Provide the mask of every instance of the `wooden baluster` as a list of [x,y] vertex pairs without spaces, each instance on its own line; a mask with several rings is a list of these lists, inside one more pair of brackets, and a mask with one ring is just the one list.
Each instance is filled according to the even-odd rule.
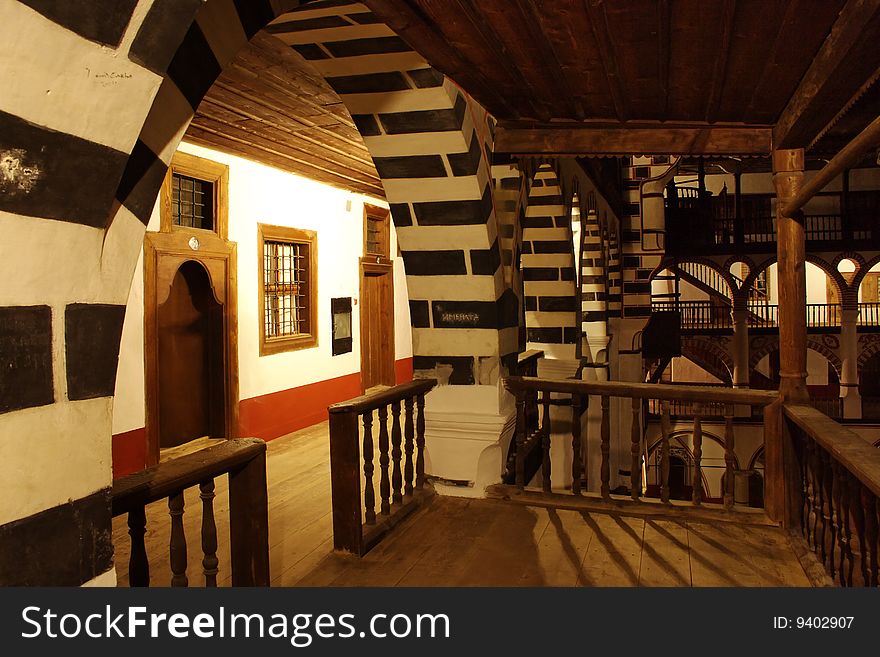
[[525,449],[527,428],[525,415],[526,411],[526,393],[522,390],[517,390],[516,395],[516,410],[517,414],[515,470],[515,483],[518,489],[523,490],[525,483]]
[[572,437],[572,493],[576,495],[581,495],[581,479],[585,472],[584,463],[585,459],[582,460],[581,439],[581,404],[582,398],[580,394],[572,393],[571,397]]
[[857,577],[853,583],[857,585],[866,586],[869,581],[867,552],[866,545],[865,519],[861,496],[861,483],[857,478],[850,476],[848,487],[850,493],[851,511],[855,533],[851,537],[850,543],[854,561],[858,561]]
[[389,453],[389,436],[387,426],[387,422],[388,410],[386,405],[378,409],[379,427],[379,455],[380,477],[380,511],[382,515],[390,515],[390,492],[391,488],[390,484],[389,469],[390,460]]
[[845,486],[843,478],[841,476],[839,463],[833,457],[831,460],[831,466],[833,481],[833,494],[835,529],[838,551],[837,563],[832,566],[832,572],[836,572],[838,581],[841,586],[846,586],[845,572],[846,544],[847,540],[844,532],[845,530],[846,519],[843,513],[844,506]]
[[819,556],[820,560],[824,563],[826,558],[825,539],[825,523],[823,513],[822,469],[821,467],[822,449],[818,444],[813,444],[812,463],[813,508],[814,520],[814,526],[813,530],[814,540],[814,548]]
[[702,500],[702,467],[701,463],[702,455],[702,428],[701,424],[702,404],[698,402],[694,404],[693,410],[694,414],[693,429],[693,450],[694,466],[692,488],[692,501],[694,505],[700,505]]
[[631,450],[631,499],[638,500],[641,494],[641,455],[640,451],[641,435],[640,417],[641,405],[641,398],[633,397],[632,402]]
[[610,397],[604,394],[601,399],[601,409],[602,413],[601,422],[600,444],[601,458],[600,474],[601,484],[601,494],[603,498],[610,499]]
[[216,524],[214,516],[213,503],[215,496],[215,483],[212,478],[200,484],[200,498],[202,502],[202,515],[201,538],[203,557],[203,569],[206,587],[217,587],[217,575],[219,571],[219,560],[216,554],[218,545]]
[[149,562],[146,551],[144,538],[146,531],[146,521],[145,508],[141,506],[131,510],[128,514],[128,532],[131,538],[131,547],[129,565],[129,586],[134,587],[148,587],[150,582]]
[[184,502],[184,495],[181,491],[169,497],[168,503],[171,520],[170,547],[170,563],[172,572],[171,587],[188,587],[188,579],[186,574],[187,564],[187,547],[183,524]]
[[831,466],[832,459],[828,453],[823,450],[821,456],[823,499],[823,516],[825,552],[827,556],[826,568],[833,580],[836,572],[834,551],[837,539],[833,503],[833,474]]
[[404,477],[405,495],[411,496],[413,493],[413,484],[414,470],[413,461],[414,437],[413,398],[409,397],[404,400],[405,415],[404,422],[404,446],[405,458]]
[[391,482],[392,488],[392,502],[398,504],[402,503],[403,499],[402,486],[402,470],[401,466],[402,454],[402,440],[400,422],[400,400],[392,402],[392,423],[391,444],[392,448],[391,452],[392,464],[393,469]]
[[365,520],[366,524],[375,524],[376,520],[375,505],[375,493],[373,481],[374,467],[374,456],[372,432],[372,411],[368,411],[363,414],[363,425],[364,429],[363,444],[363,469],[365,477],[364,499],[365,513]]
[[541,424],[542,458],[542,489],[546,492],[551,492],[551,472],[550,449],[551,426],[550,413],[550,393],[545,391],[542,395],[543,412]]
[[861,503],[864,511],[865,523],[865,546],[862,551],[863,555],[868,552],[868,576],[867,585],[871,587],[878,587],[878,547],[878,536],[879,535],[876,498],[866,485],[861,485]]
[[661,501],[667,504],[670,500],[670,488],[669,484],[670,466],[670,439],[671,431],[670,402],[664,399],[661,404],[661,456],[660,471]]
[[840,585],[845,586],[852,586],[853,561],[850,543],[850,510],[848,477],[846,472],[835,459],[833,465],[836,482],[836,488],[839,492],[837,499],[837,514],[839,526],[838,535],[840,550],[838,570]]
[[724,410],[725,424],[725,488],[723,496],[724,507],[728,509],[733,509],[734,505],[735,481],[736,462],[735,457],[735,435],[733,423],[734,411],[733,405],[726,405]]
[[417,488],[421,489],[425,482],[425,423],[424,412],[425,402],[423,393],[417,396],[417,405],[418,415],[416,429],[416,444],[417,448],[416,475],[416,484]]
[[811,507],[810,497],[809,476],[809,439],[801,433],[799,429],[792,429],[800,436],[800,440],[796,442],[799,446],[799,463],[801,470],[801,497],[802,501],[801,510],[801,523],[802,535],[809,545],[810,543],[810,516],[809,512]]

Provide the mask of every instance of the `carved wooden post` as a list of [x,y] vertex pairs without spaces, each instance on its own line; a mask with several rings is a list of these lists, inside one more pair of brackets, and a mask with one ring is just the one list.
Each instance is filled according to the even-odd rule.
[[668,400],[663,400],[661,406],[661,457],[660,472],[661,494],[661,501],[665,503],[669,503],[670,497],[669,475],[670,473],[670,439],[671,433],[670,404]]
[[694,466],[692,488],[692,501],[694,505],[700,505],[702,498],[702,469],[701,465],[702,451],[702,433],[701,420],[702,406],[699,402],[694,405],[693,438],[693,450]]
[[[229,472],[230,535],[232,583],[233,587],[250,586],[268,587],[270,583],[268,521],[268,505],[266,471],[266,452],[264,443],[261,452],[240,468]],[[358,520],[360,512],[358,508]]]
[[878,522],[876,496],[863,484],[861,490],[861,502],[864,510],[865,524],[865,546],[862,550],[863,556],[867,551],[869,555],[867,568],[868,574],[867,586],[878,587],[878,569],[880,569],[880,559],[878,559],[878,535],[880,535],[880,528]]
[[525,484],[525,464],[524,457],[526,437],[526,428],[525,409],[526,395],[525,391],[521,389],[516,389],[516,411],[517,415],[516,420],[517,424],[516,433],[515,483],[519,489],[523,489]]
[[641,429],[640,422],[641,398],[633,397],[632,402],[631,452],[631,499],[638,500],[641,494]]
[[383,406],[378,409],[379,427],[379,454],[380,476],[380,504],[381,514],[386,515],[390,515],[390,489],[389,466],[390,462],[389,453],[389,438],[387,426],[387,417],[388,415],[387,406]]
[[724,507],[731,510],[734,506],[735,474],[735,433],[733,423],[734,409],[732,405],[725,405],[725,488],[723,496]]
[[405,495],[413,495],[413,486],[414,468],[413,461],[414,439],[414,426],[413,409],[414,403],[412,397],[408,397],[404,400],[405,416],[404,432],[405,444],[404,449],[406,457],[404,472],[405,488]]
[[601,494],[603,498],[610,499],[610,397],[604,394],[601,399],[601,408],[602,412],[601,423],[600,443],[601,459],[600,473],[601,483]]
[[365,513],[361,505],[361,472],[362,466],[357,413],[351,412],[335,412],[331,409],[329,417],[332,505],[334,549],[361,554],[363,549],[362,526],[362,513]]
[[581,455],[581,396],[577,393],[571,393],[572,441],[572,493],[579,496],[581,492],[581,480],[582,474],[585,470]]
[[184,512],[184,499],[183,490],[169,497],[168,501],[171,520],[170,545],[170,564],[172,572],[171,587],[188,587],[188,579],[186,574],[187,564],[187,549],[182,517]]
[[372,433],[372,411],[368,411],[363,414],[363,425],[364,429],[363,444],[363,470],[365,478],[364,496],[365,516],[365,522],[368,524],[375,524],[376,520],[375,505],[375,492],[373,483],[374,463],[374,455]]
[[128,512],[128,520],[129,534],[131,538],[131,548],[129,566],[129,586],[134,587],[148,587],[150,582],[149,563],[146,551],[144,538],[146,531],[146,519],[144,506],[140,506]]
[[551,464],[550,453],[551,435],[550,412],[550,393],[545,390],[542,394],[543,412],[541,424],[542,456],[542,489],[546,492],[550,492],[552,488],[551,475]]
[[425,482],[425,420],[424,413],[425,403],[424,394],[417,395],[417,402],[418,416],[416,430],[416,443],[418,451],[416,466],[416,476],[417,488],[421,489]]
[[391,438],[391,456],[393,469],[391,482],[392,488],[392,499],[393,503],[399,504],[403,502],[402,481],[402,470],[401,466],[402,452],[402,441],[400,421],[400,400],[392,402],[392,414],[393,420]]
[[831,465],[833,458],[823,450],[821,456],[823,500],[823,540],[827,557],[826,568],[833,580],[835,573],[835,560],[834,551],[837,540],[836,525],[834,513],[833,488],[833,475]]
[[216,554],[217,548],[217,532],[213,509],[213,501],[215,497],[215,484],[212,478],[200,484],[200,498],[202,502],[202,517],[201,538],[203,555],[203,569],[206,587],[216,587],[219,562]]

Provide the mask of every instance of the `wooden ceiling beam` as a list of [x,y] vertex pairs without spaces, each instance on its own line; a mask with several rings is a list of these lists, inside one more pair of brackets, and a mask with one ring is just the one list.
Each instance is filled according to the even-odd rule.
[[629,111],[622,85],[621,79],[606,17],[603,0],[583,0],[587,13],[593,35],[617,116],[618,120],[622,122],[628,119]]
[[556,89],[559,103],[571,107],[571,115],[578,120],[583,120],[586,115],[583,105],[572,93],[572,84],[563,76],[561,63],[552,45],[543,28],[543,19],[540,9],[530,0],[515,0],[515,4],[527,25],[532,37],[534,45],[538,48],[543,62],[550,75]]
[[518,155],[767,155],[771,152],[771,128],[767,126],[680,126],[676,127],[660,126],[593,128],[562,128],[558,127],[518,128],[500,124],[496,130],[495,147],[497,152]]
[[722,12],[721,28],[717,51],[717,57],[713,68],[712,81],[705,116],[706,122],[713,122],[716,117],[726,81],[728,57],[729,59],[731,37],[734,27],[736,4],[735,0],[724,0]]
[[529,91],[530,95],[522,94],[522,101],[529,106],[534,116],[542,121],[548,121],[552,118],[549,108],[512,60],[505,45],[492,26],[474,7],[470,0],[456,0],[457,5],[463,14],[480,36],[489,51],[497,55],[496,62],[511,80],[522,89]]
[[[844,78],[847,65],[853,65],[858,57],[854,51],[861,42],[866,26],[880,18],[880,0],[848,0],[819,51],[779,118],[773,132],[774,148],[778,149],[807,147],[825,128],[838,112],[842,104],[850,99],[849,94],[835,106],[828,106],[827,87],[831,84],[837,84]],[[852,80],[857,89],[865,80]]]

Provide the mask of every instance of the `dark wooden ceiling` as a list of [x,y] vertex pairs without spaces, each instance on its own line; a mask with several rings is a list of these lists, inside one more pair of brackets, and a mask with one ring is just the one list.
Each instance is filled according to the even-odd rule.
[[753,126],[774,127],[774,147],[809,147],[880,67],[880,7],[872,0],[364,0],[434,66],[456,80],[502,121],[502,128],[572,127]]
[[369,153],[349,113],[338,96],[323,79],[296,51],[266,32],[260,32],[224,71],[204,98],[185,136],[186,141],[218,149],[335,186],[384,199],[384,190]]

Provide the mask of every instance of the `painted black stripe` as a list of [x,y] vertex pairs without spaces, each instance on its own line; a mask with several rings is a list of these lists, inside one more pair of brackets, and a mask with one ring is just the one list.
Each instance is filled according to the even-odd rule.
[[524,228],[553,228],[554,226],[553,218],[548,216],[528,216],[523,219],[522,224]]
[[574,327],[564,327],[564,333],[563,340],[564,344],[576,344],[578,340],[580,332],[578,328]]
[[426,356],[414,355],[413,360],[413,367],[415,371],[433,372],[437,367],[451,366],[452,370],[447,383],[454,385],[474,385],[475,381],[474,372],[474,358],[469,356]]
[[575,267],[561,267],[560,270],[560,280],[569,281],[575,281]]
[[113,195],[127,160],[127,154],[90,141],[33,124],[13,115],[0,111],[0,156],[4,161],[4,167],[12,173],[0,177],[0,210],[16,214],[46,218],[98,227],[107,227]]
[[497,238],[490,248],[485,250],[470,250],[471,270],[474,275],[493,275],[501,263],[500,251]]
[[397,36],[384,36],[323,43],[324,47],[335,57],[348,57],[378,54],[408,52],[413,50],[404,40]]
[[530,206],[544,206],[563,205],[563,199],[561,195],[535,195],[530,197],[529,202]]
[[603,322],[606,320],[607,314],[605,311],[584,311],[581,315],[581,322]]
[[476,174],[481,161],[482,153],[479,140],[476,131],[472,136],[470,146],[468,152],[448,154],[448,158],[452,172],[454,176],[464,176]]
[[414,328],[430,328],[430,313],[428,301],[409,300],[411,326]]
[[583,285],[588,285],[603,284],[606,278],[602,275],[586,275],[582,277],[581,281]]
[[377,93],[409,90],[411,86],[403,74],[397,71],[332,77],[325,78],[327,82],[336,93],[342,95],[360,93]]
[[576,298],[573,296],[542,296],[538,298],[539,310],[543,312],[576,312]]
[[433,301],[432,306],[433,327],[438,328],[474,328],[493,329],[498,328],[498,307],[495,301],[480,302],[476,301]]
[[193,110],[197,109],[202,99],[221,72],[221,68],[214,55],[206,38],[197,24],[193,23],[188,30],[180,47],[174,56],[168,68],[168,75],[186,98]]
[[246,35],[250,39],[259,31],[265,27],[269,22],[275,18],[275,12],[272,8],[270,0],[233,0],[235,6]]
[[563,344],[563,329],[560,327],[542,327],[540,328],[527,328],[527,338],[529,342],[533,342],[549,344]]
[[109,396],[114,394],[120,340],[126,306],[101,304],[69,304],[65,313],[65,344],[68,396],[72,400],[78,400]]
[[501,224],[499,227],[499,232],[500,236],[504,238],[508,238],[512,239],[514,237],[515,227],[511,224]]
[[650,306],[639,306],[635,307],[625,307],[623,313],[623,317],[649,317],[651,314],[651,310]]
[[443,74],[433,68],[425,68],[406,71],[418,88],[432,88],[442,86],[444,79]]
[[129,210],[146,226],[149,222],[155,204],[157,193],[161,186],[167,170],[167,165],[152,152],[142,141],[138,139],[124,171],[116,196],[117,200]]
[[467,273],[464,252],[460,250],[444,250],[440,251],[402,251],[407,276],[463,275]]
[[348,14],[346,17],[357,23],[362,25],[369,24],[376,24],[384,22],[377,15],[371,12],[363,12],[359,13]]
[[448,177],[441,155],[418,155],[413,156],[374,157],[373,161],[379,176],[383,179],[418,178],[427,178]]
[[560,275],[559,268],[551,267],[523,267],[522,269],[523,281],[558,281]]
[[460,130],[462,125],[463,114],[459,108],[462,103],[457,102],[455,108],[449,109],[420,110],[414,111],[379,114],[379,118],[387,134],[409,134],[425,132],[444,132]]
[[52,314],[49,306],[0,307],[0,377],[0,413],[26,408],[51,404],[55,401],[53,378],[52,335]]
[[357,115],[352,115],[353,121],[362,137],[382,135],[381,130],[375,116],[370,114],[359,114]]
[[316,60],[329,59],[330,57],[318,44],[295,44],[290,47],[295,50],[307,60]]
[[623,230],[621,236],[621,241],[628,243],[637,243],[641,241],[641,236],[640,231],[636,230]]
[[129,59],[159,74],[164,74],[176,51],[183,39],[199,8],[203,4],[202,0],[155,0],[141,25],[129,51]]
[[623,290],[624,294],[651,294],[651,286],[650,282],[625,282],[623,285]]
[[483,197],[479,200],[441,201],[413,203],[413,207],[418,224],[423,226],[458,225],[475,225],[486,224],[493,209],[492,205],[491,190],[487,184],[484,190]]
[[524,300],[525,308],[526,311],[537,311],[537,296],[526,296]]
[[541,240],[532,241],[535,254],[571,254],[573,251],[573,247],[572,242],[563,240],[559,241]]
[[89,40],[113,47],[119,46],[138,0],[18,0],[59,25]]
[[404,203],[397,203],[393,204],[389,204],[392,218],[395,227],[413,226],[412,216],[408,204]]
[[554,218],[555,226],[559,228],[567,228],[571,226],[571,221],[569,217],[565,216],[558,216]]
[[524,241],[522,245],[522,254],[532,254],[532,245],[530,241]]
[[10,523],[0,526],[0,586],[78,586],[108,571],[112,566],[113,551],[111,517],[111,495],[109,488],[88,496]]
[[342,27],[350,27],[352,24],[339,15],[331,15],[307,19],[293,20],[273,24],[266,27],[266,31],[273,34],[280,34]]

